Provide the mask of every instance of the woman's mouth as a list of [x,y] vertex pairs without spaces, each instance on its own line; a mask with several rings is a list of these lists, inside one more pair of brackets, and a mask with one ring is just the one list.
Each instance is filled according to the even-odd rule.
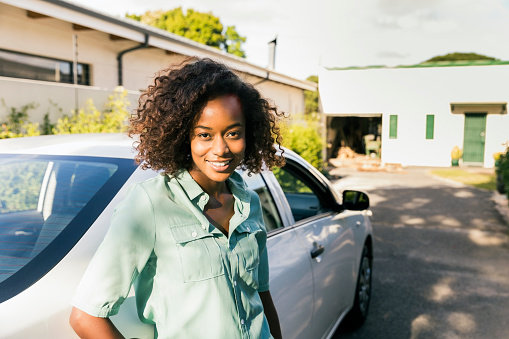
[[224,170],[228,168],[230,163],[231,163],[231,160],[226,160],[228,161],[207,161],[215,170],[220,171]]

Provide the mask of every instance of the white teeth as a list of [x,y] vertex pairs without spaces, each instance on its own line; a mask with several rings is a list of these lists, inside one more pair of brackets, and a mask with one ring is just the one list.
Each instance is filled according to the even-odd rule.
[[227,166],[230,162],[231,161],[217,162],[211,162],[213,161],[209,162],[214,166],[219,167]]

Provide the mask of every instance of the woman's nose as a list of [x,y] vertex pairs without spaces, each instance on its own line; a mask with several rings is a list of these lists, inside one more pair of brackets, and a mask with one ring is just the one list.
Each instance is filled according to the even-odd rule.
[[228,153],[229,149],[228,150],[228,146],[223,137],[219,136],[220,137],[215,138],[213,145],[213,153],[217,155],[222,155]]

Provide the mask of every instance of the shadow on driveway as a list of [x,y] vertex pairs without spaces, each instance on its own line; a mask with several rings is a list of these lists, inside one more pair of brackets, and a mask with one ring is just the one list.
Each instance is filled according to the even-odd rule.
[[396,175],[387,173],[373,174],[354,173],[340,181],[351,188],[360,183],[369,194],[372,204],[375,239],[375,253],[370,311],[366,323],[357,331],[349,331],[346,324],[342,324],[333,338],[508,338],[509,334],[509,318],[506,313],[509,308],[509,244],[505,222],[495,209],[490,192],[465,186],[448,184],[418,172]]

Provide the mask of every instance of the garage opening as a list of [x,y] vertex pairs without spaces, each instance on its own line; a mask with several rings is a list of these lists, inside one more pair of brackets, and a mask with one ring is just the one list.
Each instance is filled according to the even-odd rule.
[[362,117],[354,116],[332,116],[327,117],[327,159],[333,158],[337,158],[339,153],[345,151],[360,155],[367,155],[374,158],[380,158],[381,154],[381,148],[382,116],[377,116]]

